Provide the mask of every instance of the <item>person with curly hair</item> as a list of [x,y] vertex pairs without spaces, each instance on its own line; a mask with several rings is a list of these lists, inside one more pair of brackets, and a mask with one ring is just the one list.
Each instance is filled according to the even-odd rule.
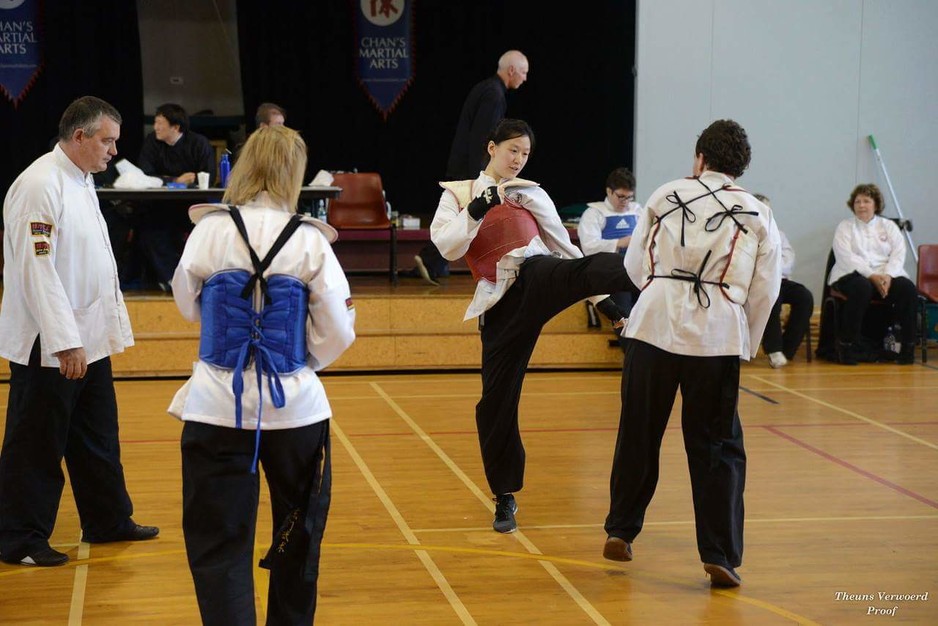
[[626,271],[643,292],[632,311],[625,334],[628,339],[621,385],[622,408],[610,482],[610,509],[605,524],[607,535],[603,556],[616,561],[632,561],[632,543],[642,529],[645,513],[657,486],[661,442],[678,389],[682,396],[682,429],[691,478],[699,554],[713,586],[737,587],[742,581],[735,570],[742,562],[746,458],[738,409],[740,361],[755,357],[781,281],[781,242],[771,209],[734,182],[749,165],[751,150],[745,130],[733,120],[717,120],[701,133],[696,145],[692,176],[667,183],[654,192],[643,209],[625,257]]
[[901,232],[893,221],[881,217],[884,207],[883,195],[875,184],[861,184],[854,188],[847,203],[854,215],[838,224],[833,240],[834,263],[827,284],[847,297],[842,306],[837,354],[840,364],[857,365],[860,355],[857,345],[864,316],[871,302],[882,301],[890,308],[893,322],[900,326],[898,339],[901,345],[898,355],[898,364],[912,364],[914,360],[916,287],[905,271],[906,245]]

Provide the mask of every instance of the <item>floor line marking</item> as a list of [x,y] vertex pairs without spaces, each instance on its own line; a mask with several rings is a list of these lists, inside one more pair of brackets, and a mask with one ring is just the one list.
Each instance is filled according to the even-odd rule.
[[[258,618],[258,622],[266,621],[268,608],[267,599],[267,592],[269,588],[269,570],[255,565],[252,569],[253,571],[254,590],[255,604],[259,605],[260,611]],[[266,549],[261,545],[255,543],[253,561],[256,565],[266,554]]]
[[802,393],[762,378],[757,376],[752,377],[766,384],[772,385],[781,390],[828,408],[842,413],[864,422],[928,447],[938,451],[938,445],[925,440],[910,434],[849,410]]
[[766,427],[765,429],[780,437],[821,457],[882,485],[934,508],[938,509],[938,503],[869,471],[863,469],[845,460],[824,451],[784,432],[773,427]]
[[[489,512],[494,514],[494,505],[489,497],[480,490],[475,484],[448,455],[384,390],[378,383],[371,382],[371,385],[376,392],[383,397],[390,407],[405,421],[424,443],[430,447],[444,463],[485,506]],[[602,615],[569,581],[555,566],[544,561],[538,561],[541,565],[595,623],[604,626],[611,625]],[[520,530],[512,533],[513,537],[533,555],[544,554]]]
[[[412,531],[400,512],[342,429],[333,419],[330,427],[349,454],[363,476],[389,514],[408,544],[412,546],[420,546],[420,541]],[[415,553],[438,586],[463,624],[475,626],[476,622],[431,557],[425,550],[419,549]]]
[[[87,585],[88,563],[83,563],[75,567],[74,579],[69,613],[68,626],[81,626],[83,617],[83,611]],[[78,545],[77,558],[78,561],[87,561],[90,553],[90,544],[80,541]]]
[[[897,515],[895,516],[847,516],[813,517],[773,518],[758,519],[746,518],[745,523],[749,525],[754,524],[772,524],[842,522],[891,521],[933,521],[938,520],[938,515]],[[525,526],[529,531],[542,530],[552,530],[603,529],[603,523],[592,524],[554,524]],[[434,528],[412,529],[416,533],[422,534],[445,533],[479,532],[485,530],[489,527],[452,527],[450,528]],[[694,526],[694,520],[663,521],[645,522],[643,527]]]
[[[597,390],[595,391],[536,392],[522,393],[522,397],[575,396],[620,396],[620,390]],[[395,396],[402,399],[425,399],[429,398],[436,399],[471,398],[478,398],[479,394],[477,391],[472,393],[430,394],[404,394]],[[330,401],[337,400],[353,401],[374,400],[378,400],[379,398],[364,396],[335,395],[330,397]]]
[[779,402],[761,393],[740,385],[739,389],[751,395],[761,399],[766,402],[776,405],[780,404]]
[[[555,569],[557,564],[619,572],[628,572],[636,568],[611,563],[590,561],[565,557],[557,557],[499,550],[445,546],[422,546],[425,550],[489,556],[493,555],[521,559],[534,559]],[[711,593],[720,595],[730,600],[752,605],[803,625],[819,626],[816,622],[771,603],[743,595],[737,591],[711,588]],[[334,548],[359,549],[380,549],[403,550],[414,549],[413,546],[386,544],[372,544],[340,543],[330,546]],[[640,575],[648,579],[666,583],[670,586],[677,586],[698,589],[697,585],[678,580],[672,577],[642,571]]]

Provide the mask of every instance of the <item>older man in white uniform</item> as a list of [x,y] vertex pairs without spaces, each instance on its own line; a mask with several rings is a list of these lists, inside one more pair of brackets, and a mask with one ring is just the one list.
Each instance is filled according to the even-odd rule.
[[65,458],[78,510],[84,541],[94,543],[155,538],[160,530],[135,524],[120,460],[116,400],[109,357],[134,343],[105,223],[99,209],[91,173],[104,171],[117,150],[121,118],[114,107],[100,99],[87,96],[72,102],[59,122],[59,141],[53,150],[32,163],[11,186],[4,201],[4,288],[0,317],[0,355],[10,360],[11,374],[5,433],[0,460],[0,560],[15,564],[53,566],[67,563],[69,557],[49,546],[64,483],[61,461]]

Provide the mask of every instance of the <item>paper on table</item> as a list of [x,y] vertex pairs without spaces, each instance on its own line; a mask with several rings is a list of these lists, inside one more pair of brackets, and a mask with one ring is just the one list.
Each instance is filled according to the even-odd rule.
[[323,170],[319,170],[315,176],[309,184],[309,186],[331,186],[334,181],[333,175],[327,171]]
[[114,165],[119,174],[113,185],[116,189],[136,189],[157,188],[163,186],[163,181],[158,177],[150,176],[146,175],[143,171],[126,159],[122,159]]

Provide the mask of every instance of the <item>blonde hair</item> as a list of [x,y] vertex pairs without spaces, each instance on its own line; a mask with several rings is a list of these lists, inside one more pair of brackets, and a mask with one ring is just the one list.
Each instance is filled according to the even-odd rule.
[[270,126],[261,128],[252,133],[241,150],[231,174],[223,199],[226,204],[242,205],[252,200],[262,191],[266,191],[274,202],[295,210],[305,174],[307,155],[306,145],[299,133],[284,126]]

